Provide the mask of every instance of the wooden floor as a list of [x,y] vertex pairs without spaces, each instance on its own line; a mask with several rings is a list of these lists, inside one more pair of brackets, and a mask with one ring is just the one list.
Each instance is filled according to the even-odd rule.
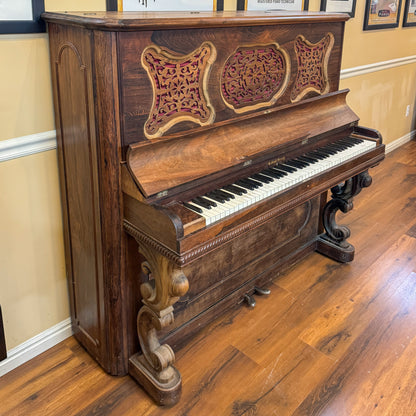
[[157,408],[130,377],[117,378],[106,375],[72,338],[0,378],[0,414],[6,416],[25,415],[99,415],[252,416],[318,415],[333,416],[416,416],[416,142],[410,142],[389,155],[380,166],[372,170],[373,185],[356,197],[354,210],[337,221],[349,225],[353,234],[349,241],[356,246],[356,259],[350,264],[338,264],[318,254],[312,254],[290,271],[276,279],[269,298],[257,298],[257,306],[252,310],[243,307],[215,322],[182,350],[177,352],[177,367],[184,377],[181,403],[170,409]]

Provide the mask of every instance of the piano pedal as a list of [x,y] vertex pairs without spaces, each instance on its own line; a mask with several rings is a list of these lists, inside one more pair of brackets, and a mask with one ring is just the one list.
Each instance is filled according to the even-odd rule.
[[249,294],[245,294],[243,298],[243,300],[250,308],[254,308],[256,304],[256,302],[253,296]]
[[271,291],[271,290],[267,288],[263,288],[255,286],[254,289],[254,294],[264,296],[270,295]]

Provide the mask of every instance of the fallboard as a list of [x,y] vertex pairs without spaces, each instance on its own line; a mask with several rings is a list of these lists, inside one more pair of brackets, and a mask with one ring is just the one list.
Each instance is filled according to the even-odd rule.
[[238,171],[240,175],[252,165],[269,160],[290,147],[305,146],[317,140],[322,135],[343,130],[349,132],[359,119],[346,103],[347,90],[320,96],[281,108],[265,111],[260,115],[253,116],[237,123],[228,124],[188,136],[162,141],[131,145],[127,154],[127,166],[135,182],[145,197],[155,200],[172,196],[213,181],[213,177],[217,175],[223,176]]

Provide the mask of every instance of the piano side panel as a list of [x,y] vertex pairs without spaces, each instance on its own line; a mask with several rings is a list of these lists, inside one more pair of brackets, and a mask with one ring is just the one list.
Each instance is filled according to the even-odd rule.
[[89,38],[84,30],[50,25],[49,29],[55,102],[55,113],[56,117],[61,188],[65,233],[66,264],[71,304],[72,325],[75,335],[91,354],[99,361],[103,360],[104,317],[100,301],[103,295],[102,272],[100,261],[102,248],[101,241],[98,175],[94,113],[93,106],[92,76],[90,64],[91,52]]
[[[343,30],[344,26],[343,22],[337,23],[318,23],[249,27],[193,29],[191,37],[187,30],[169,30],[134,32],[122,32],[118,33],[121,88],[121,121],[123,132],[123,148],[134,142],[146,141],[144,125],[152,108],[153,88],[149,76],[141,62],[141,57],[146,47],[153,45],[169,51],[172,55],[185,56],[196,50],[205,42],[209,42],[214,47],[216,56],[211,68],[205,93],[215,111],[215,119],[214,124],[229,121],[243,119],[254,111],[262,112],[272,107],[292,104],[291,94],[297,77],[297,60],[295,52],[295,38],[303,33],[306,41],[316,44],[323,40],[327,32],[333,35],[333,46],[327,63],[328,75],[328,90],[324,93],[338,91]],[[290,76],[283,93],[274,104],[262,106],[248,111],[236,112],[226,104],[222,96],[220,82],[226,63],[235,53],[238,48],[247,46],[260,47],[276,43],[283,52],[290,67]],[[204,128],[191,121],[181,121],[168,129],[161,137],[168,137],[182,132]],[[318,93],[312,91],[303,96],[302,99],[310,98]]]
[[65,228],[66,263],[70,294],[72,323],[76,338],[108,372],[119,375],[126,374],[129,356],[136,341],[136,334],[127,327],[134,318],[131,305],[137,302],[136,281],[128,281],[126,269],[126,239],[122,229],[122,203],[119,153],[120,145],[116,35],[110,32],[95,32],[76,26],[55,25],[50,23],[48,27],[49,32],[54,92],[55,114],[57,130],[62,202]]
[[175,322],[166,336],[173,343],[174,348],[183,343],[186,338],[216,317],[227,308],[235,306],[241,301],[244,294],[251,291],[255,285],[268,285],[283,269],[295,263],[297,259],[315,248],[315,241],[318,229],[320,197],[317,197],[281,215],[275,217],[235,239],[208,253],[184,268],[184,272],[188,279],[190,286],[188,293],[174,305],[175,315]]

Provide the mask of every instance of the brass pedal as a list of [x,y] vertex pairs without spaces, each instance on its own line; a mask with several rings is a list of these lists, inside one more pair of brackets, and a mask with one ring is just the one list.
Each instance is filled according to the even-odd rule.
[[251,308],[254,308],[256,304],[256,302],[253,296],[249,294],[245,294],[243,298],[244,302]]
[[255,286],[254,289],[254,294],[264,296],[270,295],[271,291],[270,289],[266,288],[262,288]]

